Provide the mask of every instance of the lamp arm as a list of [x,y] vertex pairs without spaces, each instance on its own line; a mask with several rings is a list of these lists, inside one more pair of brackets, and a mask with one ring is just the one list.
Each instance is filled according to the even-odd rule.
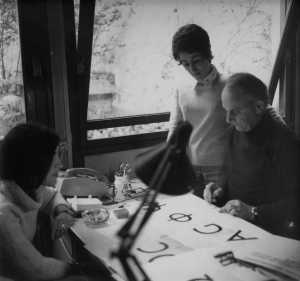
[[161,178],[157,184],[157,189],[153,190],[150,189],[149,192],[148,200],[142,202],[141,207],[147,202],[148,206],[148,207],[139,224],[134,232],[131,236],[131,242],[130,248],[127,249],[130,251],[136,239],[140,233],[144,226],[151,216],[155,209],[156,205],[155,201],[163,183],[166,176],[169,172],[171,169],[172,165],[171,163],[167,163],[165,168],[162,173]]
[[[120,248],[115,252],[112,253],[112,256],[118,258],[127,277],[129,281],[138,281],[137,272],[133,270],[131,262],[136,266],[140,273],[143,278],[143,281],[151,281],[143,269],[136,257],[130,253],[131,250],[138,236],[148,220],[151,216],[155,208],[155,201],[159,192],[160,191],[165,180],[172,167],[173,162],[172,155],[177,152],[178,148],[174,145],[169,145],[164,155],[162,160],[156,170],[149,184],[149,189],[146,195],[136,211],[119,231],[117,235],[121,238]],[[141,215],[142,208],[144,207],[145,203],[147,203],[148,207],[145,213]],[[142,216],[138,223],[137,221],[139,216]],[[135,226],[134,231],[132,228]]]
[[[170,158],[171,154],[172,156],[176,150],[176,146],[172,145],[169,145],[167,150],[164,155],[162,160],[156,170],[149,184],[149,187],[147,192],[141,203],[136,211],[119,231],[117,235],[122,238],[131,237],[132,227],[140,213],[145,204],[149,204],[149,207],[144,215],[147,218],[151,212],[150,208],[150,203],[155,201],[158,194],[167,175],[171,169],[173,159]],[[144,225],[143,220],[141,220],[143,226]],[[138,223],[138,228],[140,225]],[[139,231],[140,232],[141,228]],[[135,232],[136,233],[137,229]]]

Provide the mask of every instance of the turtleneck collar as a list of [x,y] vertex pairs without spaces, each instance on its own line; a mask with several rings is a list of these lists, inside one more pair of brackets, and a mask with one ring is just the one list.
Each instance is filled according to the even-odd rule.
[[197,84],[197,88],[203,88],[210,87],[219,75],[219,73],[214,65],[211,65],[211,69],[207,76],[206,77],[202,79],[198,79]]

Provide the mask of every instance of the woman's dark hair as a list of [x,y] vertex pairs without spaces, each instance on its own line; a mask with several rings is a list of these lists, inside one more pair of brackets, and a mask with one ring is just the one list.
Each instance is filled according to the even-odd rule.
[[201,27],[195,24],[188,24],[179,28],[173,37],[172,44],[172,51],[174,59],[177,60],[179,59],[179,54],[182,52],[192,53],[197,52],[201,54],[202,56],[210,61],[213,58],[211,50],[211,46],[209,36],[207,32]]
[[34,192],[43,182],[50,168],[55,152],[60,140],[56,133],[43,125],[30,123],[20,124],[11,129],[3,140],[0,149],[0,177],[5,180],[9,180],[13,181],[21,187],[26,193],[32,197],[34,196]]

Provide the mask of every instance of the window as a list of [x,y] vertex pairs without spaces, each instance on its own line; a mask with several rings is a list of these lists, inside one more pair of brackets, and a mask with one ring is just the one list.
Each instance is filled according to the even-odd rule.
[[0,8],[0,139],[8,132],[8,130],[18,123],[26,120],[25,113],[24,96],[23,89],[22,72],[21,57],[19,41],[19,32],[17,18],[17,5],[16,0],[9,0],[5,1],[1,1]]
[[106,121],[100,130],[88,130],[88,139],[99,139],[167,130],[168,121],[154,122],[150,124],[129,124],[125,126],[115,127],[111,119],[165,113],[171,110],[177,89],[186,84],[195,83],[192,79],[173,59],[171,53],[171,41],[173,35],[179,27],[187,23],[195,23],[204,27],[209,33],[214,57],[213,62],[221,73],[228,75],[234,72],[243,71],[251,72],[255,74],[268,84],[278,44],[280,32],[280,1],[225,1],[221,0],[207,1],[146,0],[105,0],[96,1],[90,83],[88,110],[87,119],[91,121],[100,119]]

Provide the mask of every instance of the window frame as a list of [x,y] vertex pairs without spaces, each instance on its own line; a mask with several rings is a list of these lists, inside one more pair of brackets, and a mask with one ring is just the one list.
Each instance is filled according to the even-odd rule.
[[298,77],[299,69],[299,43],[300,27],[299,23],[300,5],[294,0],[289,1],[285,0],[281,0],[281,24],[282,28],[280,42],[275,61],[268,89],[269,89],[270,99],[272,103],[273,101],[277,87],[279,83],[279,108],[287,124],[299,137],[300,135],[300,126],[299,115],[300,101],[298,93],[299,85]]
[[[87,120],[91,63],[95,8],[95,0],[85,1],[80,1],[80,7],[78,31],[78,39],[76,44],[74,0],[55,0],[63,6],[63,28],[65,36],[64,41],[65,45],[64,49],[67,68],[67,76],[70,125],[72,134],[72,144],[73,166],[84,166],[84,156],[89,155],[128,150],[151,146],[165,141],[167,134],[166,130],[159,132],[90,140],[86,139],[88,130],[93,130],[159,122],[168,122],[170,118],[169,112],[120,117],[107,119]],[[37,28],[37,22],[50,32],[46,16],[42,18],[38,17],[40,13],[35,11],[40,10],[46,15],[45,10],[54,0],[34,0],[30,7],[26,1],[18,0],[19,17],[21,13],[20,28],[20,35],[23,70],[24,90],[27,120],[41,122],[50,127],[55,127],[55,119],[53,113],[54,102],[53,98],[52,77],[53,73],[49,70],[51,65],[51,55],[48,43],[47,34],[38,34],[34,32]],[[281,59],[274,64],[272,77],[269,87],[272,96],[282,73]],[[286,49],[284,45],[287,40],[282,37],[279,52],[280,57]],[[45,76],[46,83],[40,83],[41,73]],[[25,27],[26,36],[21,37]],[[291,1],[291,6],[295,5],[296,1]],[[296,119],[293,113],[290,119]],[[31,18],[35,15],[36,22]],[[35,61],[36,56],[41,61]],[[299,46],[299,37],[296,42]],[[20,12],[20,7],[25,10]],[[283,37],[287,34],[283,31]],[[295,13],[294,9],[290,9]]]
[[[81,130],[80,135],[82,148],[81,151],[83,156],[88,155],[106,153],[147,147],[161,143],[166,139],[168,131],[155,132],[144,134],[139,134],[101,139],[87,140],[87,134],[88,130],[94,130],[133,125],[154,123],[159,122],[166,122],[170,120],[170,112],[163,112],[159,113],[117,117],[116,118],[89,120],[87,119],[87,115],[89,95],[89,90],[91,66],[92,48],[94,24],[95,6],[95,0],[90,1],[80,1],[79,10],[78,38],[77,49],[79,60],[78,65],[82,72],[77,76],[79,96],[79,103],[81,106],[81,110],[79,111],[81,122]],[[71,101],[70,106],[71,108],[75,101]]]
[[[147,147],[158,144],[165,140],[167,136],[168,131],[164,130],[163,131],[150,133],[139,134],[116,137],[101,139],[87,140],[85,148],[85,153],[88,155],[95,153],[100,153],[121,151]],[[165,122],[169,121],[170,117],[170,112],[161,112],[163,113],[149,114],[140,115],[132,116],[128,116],[108,119],[88,120],[85,129],[86,137],[88,130],[93,130],[111,128],[134,125],[145,124],[149,124],[159,122]]]

